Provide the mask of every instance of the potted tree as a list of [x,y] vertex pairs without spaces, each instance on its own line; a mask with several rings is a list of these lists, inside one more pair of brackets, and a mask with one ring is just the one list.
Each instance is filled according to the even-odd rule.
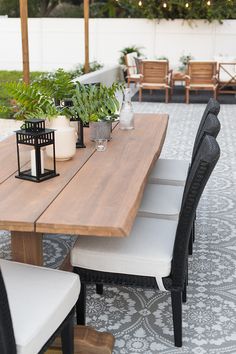
[[[55,137],[56,159],[59,160],[69,160],[75,153],[76,149],[75,142],[76,140],[75,129],[70,126],[70,120],[72,113],[69,108],[64,106],[64,101],[67,97],[71,97],[75,89],[75,85],[71,80],[71,76],[62,69],[58,69],[55,73],[44,75],[27,86],[24,82],[11,82],[6,84],[6,89],[16,104],[11,109],[14,118],[23,120],[33,118],[41,118],[48,119],[50,128],[56,129]],[[53,155],[49,147],[47,150],[48,155]],[[3,106],[1,110],[5,110]]]
[[72,98],[73,106],[69,108],[73,115],[77,115],[85,124],[89,122],[90,130],[90,136],[91,140],[100,139],[105,139],[110,140],[111,138],[112,122],[118,118],[118,113],[120,106],[119,102],[116,97],[116,92],[123,89],[123,84],[118,82],[114,82],[110,88],[103,84],[91,85],[85,85],[78,82]]

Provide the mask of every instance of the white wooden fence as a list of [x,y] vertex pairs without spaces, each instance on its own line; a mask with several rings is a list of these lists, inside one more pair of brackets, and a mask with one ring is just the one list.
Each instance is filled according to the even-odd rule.
[[[225,20],[222,25],[217,22],[207,23],[202,20],[194,21],[189,25],[186,21],[180,20],[168,21],[164,20],[160,21],[140,19],[90,19],[90,61],[96,60],[105,64],[117,64],[120,55],[119,51],[126,46],[135,45],[141,47],[145,57],[152,58],[163,56],[168,57],[172,67],[178,67],[180,55],[191,53],[195,59],[209,60],[218,55],[229,56],[236,58],[236,20]],[[45,71],[62,67],[66,69],[72,69],[75,65],[84,61],[84,30],[83,19],[69,19],[35,18],[29,20],[29,39],[30,67],[31,71],[40,70]],[[0,18],[0,70],[18,70],[22,68],[21,44],[20,20],[11,18]]]

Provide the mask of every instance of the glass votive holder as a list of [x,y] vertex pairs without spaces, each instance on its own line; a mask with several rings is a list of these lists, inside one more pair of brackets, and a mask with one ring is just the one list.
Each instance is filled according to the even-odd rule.
[[95,139],[95,147],[97,151],[102,152],[106,150],[107,146],[107,139]]

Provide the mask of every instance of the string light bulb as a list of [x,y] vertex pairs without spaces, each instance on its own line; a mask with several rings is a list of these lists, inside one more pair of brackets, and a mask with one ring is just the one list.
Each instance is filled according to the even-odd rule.
[[163,4],[164,9],[165,8],[167,8],[167,3],[165,1]]
[[185,4],[186,9],[187,8],[189,8],[189,3],[187,1]]
[[140,0],[138,3],[139,6],[142,6],[142,1]]
[[208,7],[209,6],[211,5],[211,1],[209,0],[207,2]]

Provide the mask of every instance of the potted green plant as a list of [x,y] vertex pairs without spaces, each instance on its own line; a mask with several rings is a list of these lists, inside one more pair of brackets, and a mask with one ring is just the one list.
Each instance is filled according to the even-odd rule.
[[[58,69],[55,73],[44,75],[38,79],[27,85],[23,82],[11,82],[6,84],[6,89],[16,104],[11,109],[14,118],[18,119],[41,118],[48,119],[50,123],[50,127],[56,130],[55,136],[56,156],[56,160],[66,160],[71,158],[75,153],[75,142],[76,138],[75,133],[75,129],[70,126],[71,110],[63,105],[64,100],[72,96],[75,89],[75,84],[71,80],[71,76],[62,69]],[[47,150],[48,155],[53,155],[49,147]],[[7,109],[2,107],[2,111]]]
[[110,140],[111,136],[112,122],[118,117],[118,113],[120,106],[119,102],[116,97],[116,92],[123,89],[123,83],[115,82],[109,87],[103,84],[89,85],[85,85],[78,82],[72,98],[73,106],[69,108],[73,115],[77,115],[84,123],[90,123],[90,137],[92,141],[98,138]]
[[186,54],[188,55],[182,55],[179,60],[181,64],[178,69],[180,69],[178,70],[185,73],[187,68],[188,62],[193,59],[192,55],[190,54]]

